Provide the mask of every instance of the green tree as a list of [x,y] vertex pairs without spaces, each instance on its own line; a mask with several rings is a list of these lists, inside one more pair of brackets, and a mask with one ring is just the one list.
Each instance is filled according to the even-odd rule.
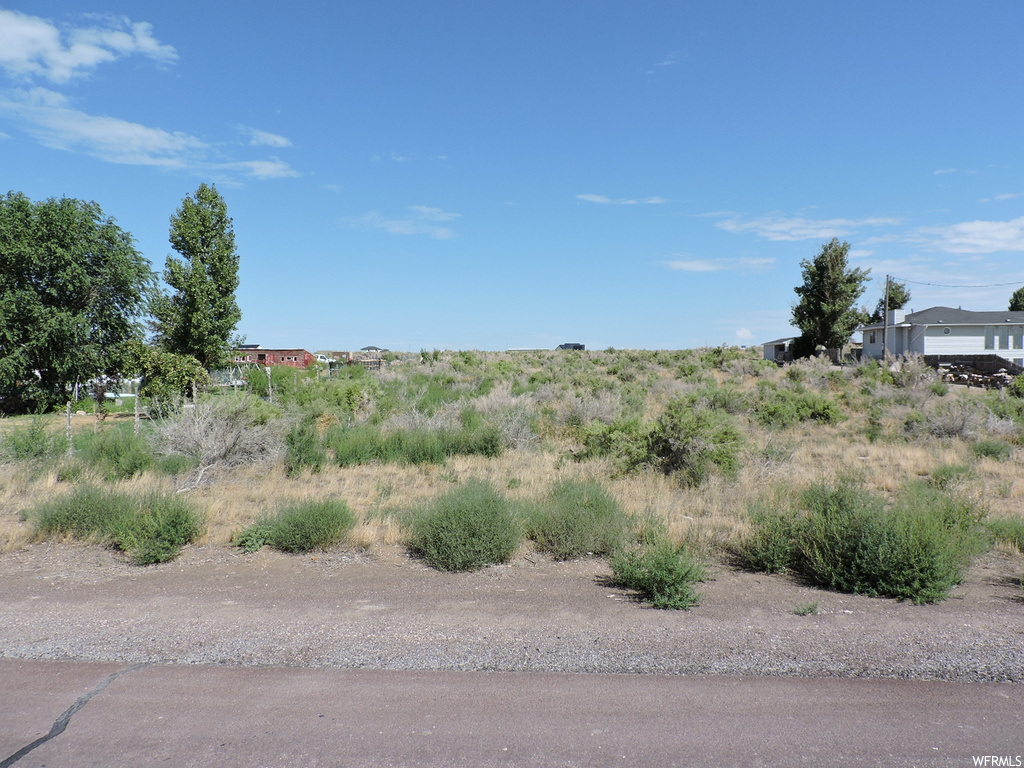
[[[888,306],[889,310],[902,309],[910,302],[911,295],[905,284],[898,282],[890,281]],[[885,304],[884,292],[882,297],[880,297],[873,312],[868,316],[867,321],[873,323],[880,323],[884,320]]]
[[854,304],[864,291],[870,270],[848,267],[847,261],[850,245],[834,238],[824,245],[814,260],[801,260],[803,284],[794,289],[800,299],[792,310],[793,324],[803,332],[797,344],[799,354],[808,355],[818,346],[833,349],[845,345],[862,318]]
[[35,203],[22,193],[11,192],[0,198],[0,412],[11,414],[50,408],[65,401],[70,387],[101,375],[117,375],[124,360],[126,342],[143,334],[140,318],[154,277],[149,264],[134,247],[132,238],[105,215],[96,203],[64,198]]
[[150,412],[164,415],[178,400],[192,395],[192,387],[205,388],[209,383],[209,375],[195,357],[158,350],[144,344],[138,339],[128,344],[126,351],[125,373],[143,378],[138,396],[149,399]]
[[1009,305],[1009,311],[1024,311],[1024,286],[1014,292],[1011,297]]
[[201,183],[194,196],[186,196],[170,223],[170,243],[183,258],[168,257],[163,279],[173,290],[172,294],[157,294],[151,304],[158,344],[166,351],[193,356],[207,369],[228,364],[232,342],[231,337],[242,315],[234,296],[238,285],[239,256],[236,252],[232,220],[228,217],[226,203],[214,187]]

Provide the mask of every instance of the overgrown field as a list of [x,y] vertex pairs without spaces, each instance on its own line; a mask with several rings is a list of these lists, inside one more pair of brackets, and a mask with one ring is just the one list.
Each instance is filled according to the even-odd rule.
[[[759,359],[756,350],[716,348],[686,351],[429,352],[394,361],[379,373],[351,367],[327,379],[324,371],[274,370],[272,403],[254,393],[209,394],[160,418],[146,419],[138,436],[129,417],[79,417],[69,444],[61,414],[0,421],[0,553],[40,538],[87,538],[124,549],[140,563],[164,561],[189,542],[302,552],[329,546],[372,548],[383,543],[404,545],[436,567],[459,571],[507,561],[525,545],[562,559],[591,556],[609,557],[615,578],[661,607],[688,607],[700,598],[694,590],[707,562],[770,571],[787,570],[820,587],[927,602],[941,599],[961,580],[973,557],[992,547],[1019,548],[1024,538],[1024,473],[1019,462],[1024,430],[1022,387],[995,393],[948,387],[917,360],[836,367],[816,358],[780,367]],[[79,508],[90,509],[88,526],[74,516]]]

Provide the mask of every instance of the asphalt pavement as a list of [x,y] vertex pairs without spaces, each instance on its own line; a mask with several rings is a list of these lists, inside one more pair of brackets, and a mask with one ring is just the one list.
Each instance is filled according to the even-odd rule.
[[0,663],[0,768],[118,767],[151,765],[240,767],[517,766],[928,766],[1021,765],[1024,754],[1024,686],[1017,684],[826,678],[364,670],[157,664],[143,665],[4,659]]

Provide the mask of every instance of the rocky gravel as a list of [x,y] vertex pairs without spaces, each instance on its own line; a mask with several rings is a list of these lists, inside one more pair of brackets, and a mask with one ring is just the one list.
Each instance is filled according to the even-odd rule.
[[[996,551],[981,559],[949,600],[926,606],[815,590],[784,576],[745,573],[713,565],[699,606],[686,612],[654,610],[608,582],[608,566],[600,559],[558,563],[526,551],[511,564],[468,574],[440,574],[395,548],[298,556],[268,551],[248,555],[222,547],[189,547],[176,562],[138,568],[107,549],[72,543],[43,543],[0,555],[0,658],[415,670],[470,670],[815,676],[1024,682],[1024,605],[1020,583],[1024,562],[1020,555]],[[817,613],[797,614],[816,605]]]

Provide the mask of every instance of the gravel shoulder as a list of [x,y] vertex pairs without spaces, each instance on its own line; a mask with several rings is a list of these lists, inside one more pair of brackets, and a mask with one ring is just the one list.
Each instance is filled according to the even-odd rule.
[[[468,574],[439,574],[396,548],[292,557],[267,550],[248,555],[217,547],[189,547],[177,561],[139,569],[100,546],[43,543],[0,556],[0,658],[410,670],[470,670],[814,676],[1024,682],[1024,607],[1020,585],[1024,557],[995,550],[978,561],[948,601],[927,606],[826,592],[805,587],[789,577],[739,572],[713,566],[699,607],[686,612],[660,611],[642,605],[628,592],[609,585],[607,564],[596,559],[559,564],[529,552],[508,565]],[[799,616],[795,608],[817,602],[818,614]]]

